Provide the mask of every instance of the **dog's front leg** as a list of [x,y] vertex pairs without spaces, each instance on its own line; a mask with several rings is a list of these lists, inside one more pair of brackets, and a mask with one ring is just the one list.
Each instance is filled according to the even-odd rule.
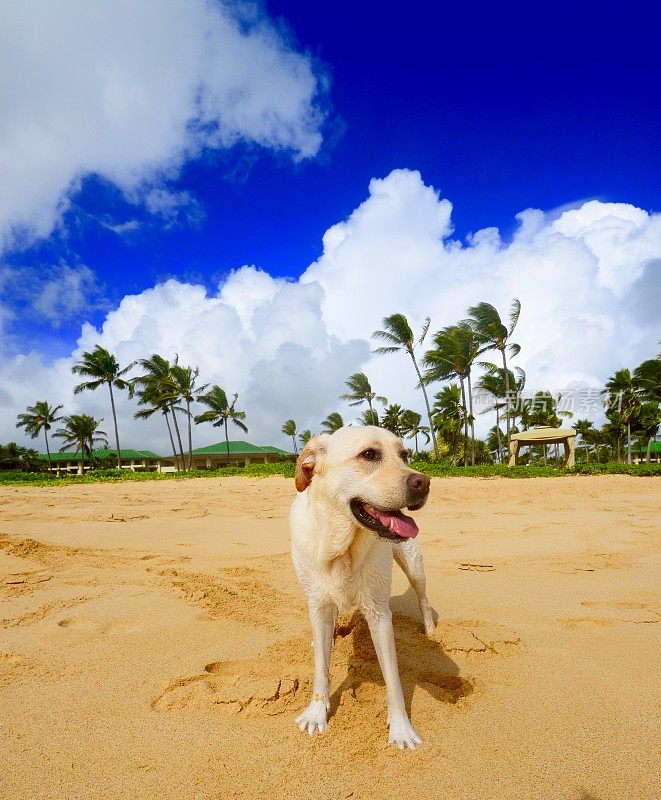
[[388,742],[396,745],[401,749],[414,749],[423,741],[414,729],[407,715],[404,700],[398,668],[391,612],[389,607],[382,608],[378,607],[374,609],[363,609],[369,627],[386,686],[389,733]]
[[324,733],[327,728],[327,714],[330,706],[329,683],[329,673],[330,661],[336,615],[336,609],[328,603],[321,605],[311,605],[309,610],[313,634],[314,660],[313,696],[310,704],[295,720],[300,730],[311,735],[317,732]]

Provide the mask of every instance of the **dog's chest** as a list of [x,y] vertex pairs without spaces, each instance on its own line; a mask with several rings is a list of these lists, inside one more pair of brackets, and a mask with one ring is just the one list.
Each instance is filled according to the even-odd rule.
[[358,607],[372,606],[376,602],[388,602],[390,595],[392,555],[388,545],[371,548],[367,555],[349,551],[333,561],[328,571],[318,574],[313,593],[319,597],[330,601],[342,612]]

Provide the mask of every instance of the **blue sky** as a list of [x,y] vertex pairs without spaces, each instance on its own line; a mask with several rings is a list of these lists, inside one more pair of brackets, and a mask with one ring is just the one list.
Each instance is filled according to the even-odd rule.
[[[273,39],[289,61],[273,88],[255,66],[256,100],[283,123],[276,135],[239,122],[228,140],[221,111],[208,125],[221,128],[220,142],[207,134],[195,148],[163,140],[151,164],[149,141],[167,127],[168,117],[161,113],[179,74],[166,60],[143,63],[124,53],[125,29],[104,35],[111,16],[78,20],[81,27],[108,41],[104,64],[112,62],[120,78],[112,88],[112,109],[134,102],[129,90],[141,80],[140,70],[164,69],[158,87],[164,98],[160,105],[145,98],[143,127],[118,135],[116,147],[106,125],[107,147],[94,151],[94,132],[85,133],[85,104],[97,89],[85,85],[85,72],[105,69],[88,38],[49,45],[44,5],[16,12],[15,29],[34,36],[44,69],[63,75],[54,88],[62,120],[80,120],[74,132],[50,139],[53,164],[65,162],[56,151],[67,136],[92,155],[66,154],[68,166],[43,188],[53,205],[44,212],[35,198],[20,207],[7,200],[6,244],[2,257],[5,356],[13,358],[34,350],[47,362],[73,353],[86,321],[99,329],[127,295],[142,293],[171,278],[205,286],[211,297],[233,269],[253,264],[272,276],[298,279],[324,252],[324,232],[351,215],[367,199],[369,183],[399,169],[418,171],[424,184],[452,203],[451,222],[442,235],[470,246],[471,233],[496,226],[505,247],[520,228],[515,216],[528,208],[541,209],[551,219],[590,200],[631,205],[647,213],[659,210],[659,69],[654,38],[657,28],[652,3],[633,3],[614,11],[596,3],[476,3],[416,2],[393,8],[373,2],[317,4],[295,0],[272,0],[261,7],[244,5],[239,32],[267,26],[270,38],[255,45],[250,58],[256,64]],[[43,111],[48,137],[59,128],[40,81],[27,76],[1,96],[9,111],[26,106],[27,120]],[[163,42],[177,42],[177,19],[165,20],[161,39],[158,4],[144,2],[146,24],[156,52]],[[271,109],[269,91],[283,97],[301,93],[295,111],[284,100]],[[118,3],[116,16],[131,26],[131,3]],[[16,169],[17,187],[34,181],[26,159],[25,174]],[[145,136],[146,146],[137,156],[125,140]],[[83,53],[69,69],[66,46]],[[224,90],[243,76],[217,77]],[[199,2],[189,0],[191,15],[201,14]],[[54,39],[58,24],[67,20],[51,19]],[[17,136],[9,130],[9,154]],[[374,319],[392,311],[375,308]],[[64,3],[62,18],[75,6]],[[181,58],[191,55],[182,43]]]

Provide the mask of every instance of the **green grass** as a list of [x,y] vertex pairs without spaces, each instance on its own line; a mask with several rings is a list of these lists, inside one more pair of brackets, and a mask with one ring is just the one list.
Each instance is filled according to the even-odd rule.
[[495,477],[518,478],[547,477],[560,477],[570,475],[587,475],[622,474],[642,477],[661,476],[661,464],[634,464],[630,465],[613,463],[603,464],[579,464],[569,468],[558,466],[530,465],[518,465],[514,467],[509,467],[505,465],[491,464],[472,467],[453,467],[449,465],[419,462],[411,466],[428,475],[436,477],[479,477],[488,478]]
[[[11,485],[56,486],[102,482],[187,480],[200,477],[219,478],[238,476],[261,478],[273,476],[294,478],[294,465],[291,461],[267,464],[255,464],[247,466],[229,466],[213,470],[196,470],[185,473],[134,472],[109,469],[98,469],[84,476],[50,477],[43,473],[0,472],[0,485]],[[587,475],[620,474],[642,477],[661,476],[661,464],[646,464],[632,465],[612,463],[606,464],[579,464],[572,468],[552,466],[518,466],[510,468],[504,465],[484,465],[472,467],[454,467],[443,464],[413,462],[412,467],[432,477],[523,478],[558,477],[569,475]]]

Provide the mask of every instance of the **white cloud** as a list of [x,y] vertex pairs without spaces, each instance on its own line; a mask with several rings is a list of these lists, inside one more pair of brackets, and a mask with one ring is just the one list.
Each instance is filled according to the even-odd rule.
[[171,227],[183,220],[187,225],[199,225],[204,219],[205,214],[201,205],[190,192],[170,190],[162,187],[150,189],[144,197],[144,204],[146,209],[150,214],[160,217],[167,227]]
[[[661,260],[661,218],[625,204],[588,203],[560,214],[529,210],[522,212],[512,242],[503,242],[495,228],[477,232],[465,246],[451,238],[450,205],[414,171],[399,170],[371,183],[369,196],[347,219],[327,230],[322,256],[296,281],[276,280],[251,265],[235,271],[210,295],[203,287],[171,281],[125,299],[108,315],[100,332],[84,325],[76,352],[48,367],[35,353],[7,359],[0,369],[0,383],[9,393],[0,430],[0,442],[14,437],[14,415],[39,398],[66,405],[68,410],[84,409],[110,420],[104,394],[71,396],[70,366],[83,350],[100,344],[113,350],[123,364],[155,352],[201,367],[201,379],[239,393],[239,406],[248,412],[249,441],[288,445],[279,427],[290,416],[303,428],[318,429],[320,420],[337,408],[350,420],[355,414],[339,401],[347,375],[364,368],[377,392],[407,406],[422,409],[410,360],[404,355],[371,358],[369,337],[386,315],[400,310],[417,326],[429,314],[434,331],[463,317],[468,307],[485,299],[506,313],[512,298],[521,298],[522,312],[515,338],[523,348],[515,362],[528,373],[528,388],[560,390],[572,385],[599,387],[616,368],[634,365],[658,352],[658,317],[639,313],[658,286]],[[125,444],[167,450],[161,419],[148,424],[134,422],[127,398],[119,402]],[[198,445],[219,440],[217,429],[202,426],[195,431]],[[493,420],[482,418],[479,426],[486,428]]]
[[176,174],[183,161],[207,148],[226,148],[240,141],[271,149],[290,151],[296,159],[313,156],[320,147],[322,114],[315,101],[320,85],[308,58],[296,52],[253,5],[212,0],[183,0],[173,3],[156,0],[60,0],[6,1],[3,6],[0,34],[0,72],[9,78],[0,85],[0,247],[17,246],[51,232],[84,174],[97,173],[118,186],[129,198],[163,205],[151,191]]
[[89,267],[83,265],[75,268],[64,265],[55,271],[55,276],[42,284],[32,301],[32,310],[56,327],[60,325],[62,321],[76,316],[89,308],[90,298],[97,290],[95,275]]
[[61,263],[57,265],[51,265],[28,267],[23,266],[15,267],[5,266],[0,269],[0,302],[8,318],[14,318],[19,314],[33,320],[46,321],[54,328],[58,328],[62,323],[78,319],[91,310],[99,307],[99,289],[94,272],[86,265],[71,266]]

